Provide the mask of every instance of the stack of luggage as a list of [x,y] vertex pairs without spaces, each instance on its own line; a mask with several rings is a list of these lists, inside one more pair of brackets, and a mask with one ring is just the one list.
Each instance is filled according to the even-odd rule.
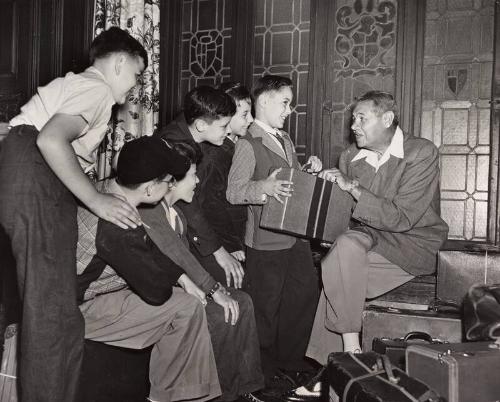
[[386,306],[368,306],[363,315],[363,354],[333,353],[328,358],[327,379],[330,389],[330,401],[354,402],[397,401],[444,402],[488,402],[500,400],[500,382],[497,377],[500,372],[500,286],[493,283],[500,283],[500,253],[441,251],[439,258],[436,297],[424,310],[420,304],[416,309]]

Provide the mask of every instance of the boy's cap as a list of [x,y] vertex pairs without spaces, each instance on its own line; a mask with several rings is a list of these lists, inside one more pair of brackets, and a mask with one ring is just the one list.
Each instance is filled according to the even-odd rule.
[[121,150],[118,157],[117,168],[117,178],[120,183],[126,185],[140,184],[170,174],[174,176],[183,176],[189,169],[191,165],[189,159],[179,154],[168,145],[166,141],[156,137],[144,136],[126,143]]

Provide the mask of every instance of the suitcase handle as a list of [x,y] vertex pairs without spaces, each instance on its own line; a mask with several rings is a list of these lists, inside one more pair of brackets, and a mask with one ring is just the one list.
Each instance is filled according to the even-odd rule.
[[429,343],[433,343],[433,338],[427,333],[419,331],[413,331],[408,333],[403,337],[403,341],[408,341],[412,339],[420,339],[425,341]]

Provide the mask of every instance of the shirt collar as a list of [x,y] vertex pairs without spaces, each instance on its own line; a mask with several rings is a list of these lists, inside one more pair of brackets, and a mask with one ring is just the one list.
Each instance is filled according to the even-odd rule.
[[273,135],[277,135],[281,137],[282,135],[280,131],[280,130],[273,128],[268,125],[257,119],[254,119],[254,123],[255,123],[258,125],[268,133],[272,134]]
[[404,156],[404,145],[403,147],[404,138],[403,133],[399,126],[398,126],[393,137],[389,146],[379,160],[376,152],[366,149],[361,149],[355,156],[351,161],[352,162],[365,158],[365,161],[376,169],[376,171],[386,162],[388,161],[391,155],[398,158],[402,159]]

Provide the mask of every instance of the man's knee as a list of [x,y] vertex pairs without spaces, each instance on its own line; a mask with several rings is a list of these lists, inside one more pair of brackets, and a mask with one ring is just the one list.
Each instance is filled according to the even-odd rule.
[[238,303],[240,313],[240,317],[249,315],[253,316],[254,314],[254,308],[252,300],[248,293],[238,290],[232,290],[231,295]]
[[352,230],[348,230],[339,236],[336,240],[334,247],[340,250],[347,250],[366,252],[371,249],[372,245],[372,241],[371,237],[367,234],[358,231]]

